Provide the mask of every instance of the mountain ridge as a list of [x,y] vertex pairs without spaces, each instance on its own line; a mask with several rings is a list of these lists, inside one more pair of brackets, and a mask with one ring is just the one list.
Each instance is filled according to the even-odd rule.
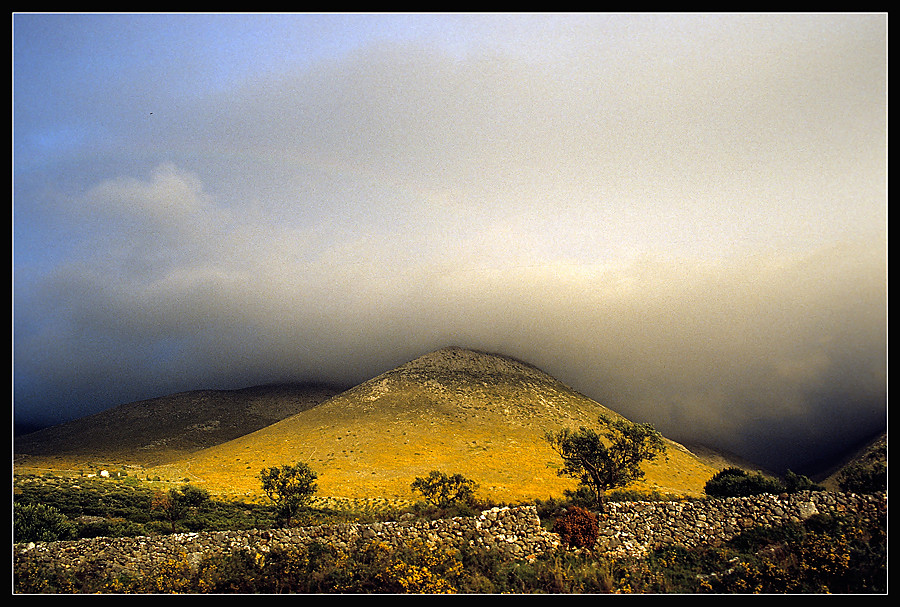
[[343,387],[325,383],[275,383],[230,390],[193,390],[119,405],[95,414],[18,436],[13,438],[14,452],[20,462],[30,459],[51,458],[62,460],[99,456],[103,459],[134,465],[157,465],[191,452],[233,439],[276,422],[281,419],[315,406],[342,391]]
[[[351,498],[368,497],[411,499],[410,482],[434,469],[463,474],[479,483],[481,494],[501,502],[548,497],[576,487],[573,480],[557,476],[561,462],[543,438],[544,432],[565,427],[596,426],[599,415],[624,417],[559,381],[532,364],[507,355],[451,346],[421,355],[348,389],[320,384],[273,384],[226,391],[193,391],[122,405],[86,418],[15,439],[15,467],[41,466],[61,468],[83,466],[85,461],[107,461],[142,469],[141,474],[179,481],[189,480],[215,493],[243,499],[259,499],[260,489],[256,475],[265,467],[305,460],[319,475],[320,494]],[[667,456],[645,464],[647,479],[635,487],[641,490],[700,496],[706,480],[730,462],[727,456],[702,447],[692,449],[666,437]]]

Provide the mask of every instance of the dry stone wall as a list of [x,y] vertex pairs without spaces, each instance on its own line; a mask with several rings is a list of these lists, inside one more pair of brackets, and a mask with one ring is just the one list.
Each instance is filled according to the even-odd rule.
[[815,491],[803,491],[798,493],[775,495],[765,494],[748,497],[718,498],[679,502],[624,502],[607,504],[603,512],[598,513],[600,531],[595,550],[601,554],[609,556],[641,556],[659,545],[676,544],[689,548],[725,541],[752,527],[771,526],[804,520],[815,514],[838,514],[842,512],[856,512],[868,517],[879,516],[886,512],[886,494],[861,495]]
[[242,551],[259,554],[296,545],[320,542],[339,549],[351,549],[361,541],[380,541],[397,547],[412,541],[421,541],[430,547],[457,548],[471,546],[493,551],[510,558],[523,558],[556,548],[560,544],[558,536],[545,530],[534,506],[511,508],[495,508],[483,512],[478,516],[426,521],[414,520],[365,524],[349,524],[281,529],[186,533],[163,536],[128,538],[95,538],[62,542],[17,544],[15,548],[16,561],[28,560],[37,566],[53,564],[74,571],[90,571],[97,575],[138,572],[171,561],[185,560],[195,567],[204,557]]
[[[53,565],[74,571],[90,571],[95,575],[137,572],[173,560],[186,560],[195,566],[206,556],[229,553],[236,550],[260,554],[294,545],[321,542],[340,549],[351,549],[360,542],[379,541],[398,546],[417,539],[432,547],[455,548],[470,546],[493,551],[510,558],[525,558],[559,548],[559,535],[544,530],[535,506],[489,509],[474,517],[462,517],[432,521],[405,521],[280,529],[189,533],[137,538],[96,538],[64,542],[15,544],[14,553],[17,564]],[[697,500],[680,502],[637,502],[609,503],[598,515],[600,531],[595,551],[604,557],[641,556],[659,545],[678,544],[689,548],[724,541],[751,527],[775,525],[803,520],[817,513],[832,514],[849,511],[868,517],[883,516],[886,512],[886,494],[864,495],[818,492],[802,492],[793,494]]]

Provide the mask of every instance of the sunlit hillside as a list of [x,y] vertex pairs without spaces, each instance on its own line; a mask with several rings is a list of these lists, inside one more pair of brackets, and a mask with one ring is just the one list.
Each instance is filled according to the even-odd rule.
[[[205,449],[181,460],[149,471],[164,477],[190,479],[216,493],[246,498],[259,495],[258,471],[266,467],[301,461],[308,463],[319,475],[319,495],[342,497],[412,498],[409,483],[433,470],[462,474],[478,482],[480,496],[499,501],[561,496],[564,489],[574,487],[574,482],[556,475],[561,460],[543,439],[545,430],[596,424],[599,413],[616,414],[530,365],[510,358],[449,347],[419,358],[346,391],[320,405],[240,438]],[[671,441],[666,458],[648,464],[645,488],[680,494],[700,494],[704,483],[717,471]]]

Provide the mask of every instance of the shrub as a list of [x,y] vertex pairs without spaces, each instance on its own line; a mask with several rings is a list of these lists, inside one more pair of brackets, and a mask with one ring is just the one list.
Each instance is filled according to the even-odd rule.
[[171,489],[168,493],[159,492],[154,496],[151,507],[153,511],[158,511],[170,524],[172,533],[176,532],[176,523],[183,518],[187,511],[187,505],[178,497],[178,493],[175,489]]
[[195,508],[202,506],[210,501],[210,495],[208,491],[188,484],[180,489],[180,494],[178,497],[186,506]]
[[456,584],[463,571],[462,563],[455,552],[428,546],[418,540],[413,540],[402,546],[396,547],[383,543],[372,543],[352,551],[346,558],[350,558],[353,566],[345,573],[335,572],[334,589],[342,592],[372,592],[402,594],[447,594],[456,592]]
[[562,541],[568,546],[578,548],[592,548],[596,543],[599,532],[599,527],[596,515],[578,506],[571,506],[562,514],[555,519],[554,531],[560,535]]
[[103,519],[99,520],[88,520],[83,522],[79,522],[77,526],[77,538],[83,538],[106,537],[132,537],[142,535],[147,535],[147,531],[143,524],[122,519]]
[[824,487],[813,482],[806,476],[796,474],[790,470],[788,470],[783,481],[784,490],[789,493],[794,493],[805,490],[820,491],[824,490]]
[[743,534],[727,543],[740,549],[739,558],[728,562],[728,568],[718,579],[713,590],[719,592],[793,593],[882,593],[886,591],[886,519],[877,516],[875,520],[846,513],[842,515],[814,515],[802,523],[769,529],[765,533]]
[[76,534],[76,527],[67,517],[54,507],[41,504],[14,504],[14,542],[40,541],[45,542],[73,539]]
[[587,508],[593,507],[597,505],[597,498],[595,492],[587,486],[582,485],[573,490],[568,489],[564,490],[564,495],[567,501],[572,505]]
[[838,483],[842,491],[858,493],[873,493],[886,490],[887,481],[886,460],[886,448],[880,447],[871,451],[863,462],[853,464],[846,467],[840,474]]
[[417,477],[411,485],[412,490],[421,493],[428,503],[439,508],[446,508],[452,505],[465,504],[470,503],[474,498],[474,494],[477,487],[475,482],[464,477],[460,473],[450,476],[438,471],[431,471],[427,477]]
[[738,468],[731,467],[723,470],[714,475],[706,484],[704,488],[707,495],[715,497],[737,497],[755,495],[765,493],[780,493],[784,491],[784,486],[776,480],[766,477],[759,473],[750,474]]

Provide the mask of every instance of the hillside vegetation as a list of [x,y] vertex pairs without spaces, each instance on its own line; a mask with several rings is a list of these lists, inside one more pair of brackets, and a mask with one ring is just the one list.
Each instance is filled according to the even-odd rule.
[[887,438],[886,433],[882,433],[859,449],[831,472],[822,482],[823,486],[830,490],[842,490],[841,485],[846,482],[845,475],[851,473],[856,468],[867,468],[880,465],[886,469],[887,463]]
[[[413,498],[409,483],[432,470],[461,473],[479,483],[478,495],[490,500],[510,502],[561,495],[564,490],[576,488],[574,482],[556,475],[561,462],[542,436],[546,430],[597,424],[599,414],[618,415],[532,366],[508,357],[457,348],[446,348],[418,358],[337,395],[315,407],[248,434],[151,469],[148,473],[166,478],[184,478],[215,493],[248,500],[261,495],[256,474],[265,467],[300,461],[308,464],[319,474],[319,494],[345,498]],[[647,478],[637,488],[666,493],[701,495],[704,483],[717,471],[676,443],[668,441],[667,456],[646,465]]]

